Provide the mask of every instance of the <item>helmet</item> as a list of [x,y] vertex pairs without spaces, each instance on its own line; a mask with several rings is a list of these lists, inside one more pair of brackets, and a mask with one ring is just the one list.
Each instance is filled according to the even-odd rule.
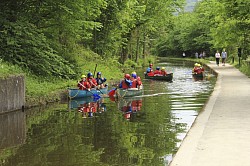
[[82,75],[81,78],[86,78],[86,75]]
[[161,70],[165,70],[167,68],[163,67],[162,66]]
[[101,72],[97,72],[97,75],[101,75]]
[[133,73],[130,75],[134,78],[136,78],[138,76],[134,73]]
[[201,64],[197,64],[198,67],[201,67]]
[[198,63],[195,63],[194,66],[198,66]]
[[136,72],[134,70],[131,74],[132,76],[132,74],[136,74]]
[[156,70],[160,70],[160,67],[156,67]]
[[151,66],[153,66],[153,64],[148,65]]
[[124,78],[129,79],[130,79],[130,75],[129,74],[125,74],[124,77]]
[[87,74],[88,78],[91,76],[92,76],[94,75],[90,72]]

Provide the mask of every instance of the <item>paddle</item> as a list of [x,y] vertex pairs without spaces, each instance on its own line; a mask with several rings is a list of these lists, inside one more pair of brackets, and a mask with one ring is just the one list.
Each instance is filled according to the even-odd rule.
[[[97,94],[95,94],[90,91],[87,91],[91,93],[92,93],[94,98],[98,98],[98,99],[102,97]],[[81,86],[87,89],[84,85],[79,82],[78,82]]]
[[[97,90],[99,90],[103,95],[103,92],[101,90],[97,89],[95,85],[93,83],[91,80],[92,86],[93,84]],[[94,75],[92,76],[95,76],[95,73],[97,68],[97,64],[96,63],[94,71]]]
[[95,78],[96,67],[97,69],[97,63],[94,70],[94,75],[93,75]]
[[98,89],[100,93],[101,91],[102,95],[104,93],[99,89],[97,87],[97,91]]
[[108,94],[110,97],[115,95],[116,89],[118,88],[114,88],[110,90]]
[[90,81],[92,85],[94,85],[96,90],[97,90],[103,94],[103,93],[100,89],[96,88],[97,86],[91,81]]

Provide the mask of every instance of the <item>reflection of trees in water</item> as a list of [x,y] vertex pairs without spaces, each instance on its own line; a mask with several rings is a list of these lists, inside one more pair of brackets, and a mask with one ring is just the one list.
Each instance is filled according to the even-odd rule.
[[28,116],[27,123],[28,128],[26,144],[22,146],[7,160],[5,165],[16,165],[20,163],[27,166],[32,165],[48,164],[55,165],[112,165],[116,164],[123,165],[162,165],[163,161],[160,157],[175,152],[176,136],[178,128],[171,120],[171,115],[168,104],[164,99],[157,99],[159,104],[154,103],[151,99],[144,98],[142,103],[141,110],[137,112],[135,117],[128,121],[121,116],[121,112],[117,110],[116,103],[108,103],[106,112],[98,115],[98,117],[83,119],[77,111],[66,111],[64,107],[54,109],[52,108],[47,108],[31,116]]
[[[102,149],[95,150],[92,144],[93,135],[91,124],[85,124],[89,126],[85,131],[83,125],[83,120],[89,120],[87,119],[82,119],[77,112],[69,112],[60,108],[54,109],[56,108],[46,108],[45,110],[29,117],[27,123],[30,127],[27,132],[27,136],[26,143],[18,149],[16,151],[13,155],[6,160],[4,165],[16,165],[20,164],[28,166],[31,165],[72,165],[102,165],[99,160]],[[64,107],[65,110],[65,104]]]
[[[107,135],[112,135],[108,137],[104,135],[98,135],[104,132],[95,132],[98,138],[102,138],[103,142],[96,141],[95,147],[100,146],[104,148],[104,154],[102,154],[102,160],[110,164],[118,163],[122,165],[162,165],[163,163],[161,157],[167,154],[171,154],[176,151],[176,132],[178,132],[179,126],[171,122],[170,111],[166,110],[168,104],[166,102],[160,105],[161,109],[154,107],[154,103],[150,102],[145,102],[146,98],[144,98],[142,108],[135,115],[139,115],[135,121],[132,117],[130,121],[124,120],[123,116],[119,116],[121,110],[123,106],[130,105],[131,101],[118,101],[118,110],[116,115],[115,113],[115,118],[111,119],[111,123],[106,123],[109,127],[104,125],[104,129],[112,127],[112,131],[105,131]],[[102,128],[97,128],[97,130],[102,130]],[[166,109],[162,109],[165,105]],[[108,142],[108,144],[104,144],[104,142]],[[157,109],[163,111],[156,111]]]
[[159,162],[159,157],[164,156],[167,154],[171,154],[175,153],[176,149],[176,144],[178,141],[176,137],[176,135],[180,132],[181,128],[181,124],[176,124],[173,119],[175,119],[174,118],[171,111],[171,107],[167,96],[161,97],[163,96],[153,96],[155,97],[145,98],[144,103],[145,111],[147,115],[147,119],[145,121],[145,128],[147,128],[146,133],[147,138],[146,139],[146,146],[150,147],[153,151],[155,155],[154,156],[153,161],[156,162],[158,161],[160,166],[161,162],[160,160]]

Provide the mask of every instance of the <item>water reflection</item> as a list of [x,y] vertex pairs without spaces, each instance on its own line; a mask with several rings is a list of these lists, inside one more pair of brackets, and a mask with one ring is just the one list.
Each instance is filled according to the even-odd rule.
[[139,111],[141,111],[142,103],[142,97],[132,97],[130,98],[122,98],[117,101],[117,105],[118,109],[122,112],[124,118],[128,120],[134,119],[136,117],[136,113]]
[[69,107],[70,111],[72,108],[73,110],[77,108],[77,111],[80,113],[82,113],[82,116],[83,118],[92,117],[96,115],[98,114],[96,113],[102,113],[106,111],[106,106],[104,102],[104,98],[94,99],[96,98],[91,97],[87,97],[85,98],[81,98],[69,101]]
[[25,125],[26,121],[25,117],[25,113],[19,110],[19,111],[12,112],[0,115],[0,150],[6,148],[20,145],[24,143],[25,142],[26,134]]

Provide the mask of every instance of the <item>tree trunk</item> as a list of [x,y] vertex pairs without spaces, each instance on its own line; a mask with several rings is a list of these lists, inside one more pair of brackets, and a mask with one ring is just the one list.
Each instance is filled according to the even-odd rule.
[[137,35],[136,48],[136,57],[135,61],[137,64],[139,57],[139,48],[140,34],[139,29],[137,29]]
[[144,32],[143,37],[143,51],[142,49],[143,55],[143,59],[145,59],[146,55],[146,34]]

